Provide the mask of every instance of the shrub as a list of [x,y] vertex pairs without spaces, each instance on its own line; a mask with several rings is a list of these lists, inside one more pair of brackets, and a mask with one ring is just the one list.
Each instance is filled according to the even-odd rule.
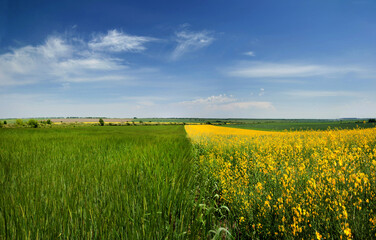
[[51,120],[49,119],[45,122],[48,124],[52,124]]
[[38,126],[38,121],[34,119],[30,119],[28,122],[28,125],[32,127],[37,128]]
[[22,119],[16,119],[16,124],[19,125],[23,125],[24,124]]
[[104,121],[101,117],[99,120],[99,122],[100,126],[104,126]]
[[5,119],[3,123],[4,123],[5,126],[7,123],[7,121]]

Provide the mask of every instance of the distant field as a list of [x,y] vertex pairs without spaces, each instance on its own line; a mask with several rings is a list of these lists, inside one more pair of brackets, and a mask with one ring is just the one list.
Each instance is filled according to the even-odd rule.
[[[97,123],[99,122],[99,118],[61,118],[57,119],[51,119],[51,121],[55,123],[59,122],[68,123],[76,123],[74,122],[82,123],[86,122],[87,123]],[[107,122],[124,122],[131,121],[134,119],[118,118],[107,118],[109,119],[104,119],[106,123]]]
[[375,127],[375,123],[371,123],[365,122],[367,123],[353,121],[351,122],[330,121],[330,122],[321,121],[313,122],[293,122],[289,121],[267,122],[263,122],[262,121],[258,122],[245,124],[233,124],[226,125],[224,126],[229,127],[247,129],[261,130],[268,131],[281,131],[288,130],[286,131],[307,130],[326,130],[330,127],[332,129],[338,128],[339,129],[343,129],[366,128],[371,128]]
[[[227,125],[230,127],[234,127],[250,129],[274,131],[293,130],[308,130],[312,129],[319,130],[326,130],[329,126],[332,128],[350,129],[356,127],[357,125],[361,128],[368,128],[373,126],[368,124],[363,125],[363,121],[368,121],[368,119],[340,120],[316,119],[248,119],[228,118],[224,119],[204,118],[103,118],[105,125],[131,125],[136,124],[151,125],[186,124],[204,124],[223,125]],[[53,123],[58,124],[64,123],[67,124],[99,124],[99,118],[91,117],[89,118],[50,118]],[[9,124],[14,124],[17,119],[0,119],[1,123],[5,120]],[[46,121],[48,118],[34,118],[38,121]],[[26,118],[21,120],[26,124],[30,119]]]

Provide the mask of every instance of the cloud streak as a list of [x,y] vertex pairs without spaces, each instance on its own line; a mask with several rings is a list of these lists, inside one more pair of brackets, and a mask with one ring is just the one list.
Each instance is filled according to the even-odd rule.
[[96,51],[124,52],[137,52],[145,50],[147,48],[143,45],[148,42],[158,40],[155,38],[147,37],[143,36],[139,36],[129,35],[115,29],[108,31],[107,35],[99,34],[92,39],[88,44],[89,48],[90,48]]
[[321,91],[301,90],[293,90],[295,91],[290,91],[283,93],[286,95],[292,96],[295,97],[312,98],[321,97],[359,97],[364,96],[364,94],[359,92],[345,91],[327,91],[323,90]]
[[251,56],[252,57],[256,56],[254,52],[252,51],[247,51],[249,52],[245,52],[244,55]]
[[243,110],[248,109],[275,109],[271,102],[259,101],[240,101],[232,96],[228,96],[224,94],[216,96],[212,96],[205,98],[199,98],[194,100],[188,101],[180,102],[180,104],[186,107],[195,108],[201,108],[213,110],[222,110],[229,111],[243,109]]
[[189,52],[192,52],[205,47],[209,45],[214,41],[214,38],[209,31],[204,31],[194,32],[186,30],[182,30],[184,31],[176,32],[176,37],[177,45],[173,52],[172,53],[171,57],[173,60],[177,60],[179,58],[183,55]]
[[354,73],[363,73],[367,70],[354,66],[330,66],[310,64],[299,64],[281,63],[259,62],[247,62],[231,68],[227,71],[227,75],[234,77],[249,78],[299,78],[319,76],[330,77],[347,74]]

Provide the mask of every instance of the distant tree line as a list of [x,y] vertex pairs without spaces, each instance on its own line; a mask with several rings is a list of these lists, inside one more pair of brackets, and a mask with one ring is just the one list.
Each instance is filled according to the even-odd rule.
[[[27,121],[22,120],[24,119],[16,119],[14,124],[10,124],[14,126],[15,125],[20,127],[21,126],[28,126],[33,128],[37,128],[42,125],[40,124],[47,125],[51,125],[52,123],[53,122],[49,119],[40,121],[34,119],[30,119]],[[3,127],[9,123],[5,120],[4,121],[0,121],[0,127]]]

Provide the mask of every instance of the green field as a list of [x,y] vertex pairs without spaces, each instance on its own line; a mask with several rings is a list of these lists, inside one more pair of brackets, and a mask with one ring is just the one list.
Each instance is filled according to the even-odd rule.
[[22,128],[0,129],[0,239],[85,239],[89,238],[104,239],[191,239],[206,238],[212,229],[216,229],[215,217],[208,209],[211,200],[206,191],[204,177],[199,174],[192,156],[192,150],[183,126],[149,126],[105,127],[94,126],[70,128]]
[[328,128],[333,129],[343,129],[366,128],[371,128],[375,127],[375,123],[364,122],[354,121],[324,121],[320,120],[312,121],[307,120],[305,121],[302,120],[298,121],[289,120],[269,121],[255,121],[251,123],[235,124],[229,124],[223,126],[229,127],[233,127],[237,128],[258,130],[273,131],[283,131],[288,130],[286,131],[317,130],[327,130]]

